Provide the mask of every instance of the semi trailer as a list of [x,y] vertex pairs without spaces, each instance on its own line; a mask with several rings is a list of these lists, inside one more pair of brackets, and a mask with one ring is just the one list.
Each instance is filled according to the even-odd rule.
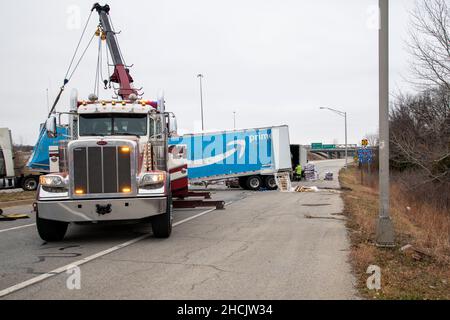
[[7,128],[0,128],[0,189],[21,188],[26,191],[33,191],[37,189],[39,178],[45,171],[30,169],[26,165],[31,153],[30,151],[13,145],[11,131]]
[[308,161],[307,158],[308,151],[304,146],[296,144],[292,144],[290,147],[291,156],[292,160],[292,168],[294,172],[298,164],[300,164],[303,168],[305,167]]
[[169,139],[169,143],[174,146],[179,145],[186,146],[187,152],[188,178],[191,183],[238,179],[240,187],[250,190],[270,189],[274,191],[277,187],[275,174],[281,172],[292,172],[292,166],[288,126],[280,126],[213,132],[209,133],[189,134]]

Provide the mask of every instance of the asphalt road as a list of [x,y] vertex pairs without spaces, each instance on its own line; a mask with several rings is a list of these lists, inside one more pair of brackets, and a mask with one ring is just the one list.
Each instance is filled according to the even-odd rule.
[[[349,246],[344,219],[340,214],[343,208],[339,193],[334,189],[339,187],[337,182],[323,182],[301,184],[331,188],[315,193],[252,192],[240,190],[226,190],[214,189],[213,198],[225,200],[228,204],[225,210],[191,209],[175,210],[175,225],[171,238],[163,240],[152,238],[150,226],[146,224],[70,226],[66,240],[58,243],[45,243],[38,236],[35,228],[33,215],[29,206],[7,208],[5,213],[29,213],[31,218],[12,222],[0,222],[0,293],[1,299],[352,299],[356,298],[353,279],[347,259]],[[68,265],[79,265],[81,273],[81,288],[70,290],[67,285],[71,275],[65,272]],[[343,159],[317,163],[319,170],[334,171],[337,180],[337,172],[343,164]]]

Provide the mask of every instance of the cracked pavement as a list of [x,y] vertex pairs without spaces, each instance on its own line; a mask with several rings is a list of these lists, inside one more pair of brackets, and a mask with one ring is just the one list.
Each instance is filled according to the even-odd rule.
[[[355,299],[354,279],[347,260],[349,245],[345,223],[340,217],[343,207],[339,193],[324,191],[313,193],[250,192],[239,190],[227,191],[216,190],[214,197],[234,201],[224,210],[216,210],[175,227],[172,236],[165,240],[150,237],[85,264],[81,266],[81,290],[68,290],[66,284],[68,275],[63,273],[9,295],[5,299],[273,299]],[[23,278],[17,269],[41,272],[69,263],[67,255],[80,253],[82,258],[148,231],[148,226],[90,226],[74,227],[66,242],[49,249],[42,249],[34,227],[0,234],[2,261],[21,250],[21,245],[25,245],[25,254],[0,263],[2,277],[0,281],[1,289]],[[342,160],[325,162],[326,170],[335,170],[335,181],[328,184],[332,188],[338,188],[336,171],[344,164]],[[177,219],[184,219],[201,211],[186,210],[177,212]],[[38,260],[40,256],[46,257],[43,262]],[[322,188],[327,182],[320,182]]]

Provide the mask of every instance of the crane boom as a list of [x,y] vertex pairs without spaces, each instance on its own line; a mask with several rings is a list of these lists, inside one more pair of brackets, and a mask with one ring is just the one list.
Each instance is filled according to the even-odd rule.
[[115,32],[112,27],[111,21],[109,15],[110,8],[107,4],[102,7],[99,3],[95,3],[92,9],[98,12],[100,21],[100,25],[106,36],[106,40],[112,59],[114,66],[114,71],[110,78],[111,82],[119,84],[119,88],[118,95],[125,100],[132,94],[137,94],[137,91],[132,86],[133,79],[129,73],[129,69],[125,65],[116,36]]

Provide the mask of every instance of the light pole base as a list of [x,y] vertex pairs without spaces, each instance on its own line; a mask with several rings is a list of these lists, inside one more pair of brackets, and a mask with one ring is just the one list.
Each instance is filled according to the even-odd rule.
[[392,222],[390,218],[388,217],[380,217],[378,221],[376,233],[376,245],[379,247],[390,248],[395,247],[394,232],[394,230]]

